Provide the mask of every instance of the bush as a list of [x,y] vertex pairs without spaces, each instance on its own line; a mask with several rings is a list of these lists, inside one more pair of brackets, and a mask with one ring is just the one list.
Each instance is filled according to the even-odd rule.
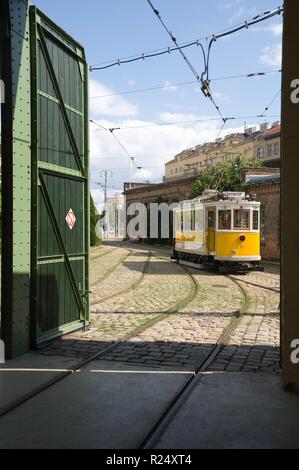
[[99,220],[100,220],[100,216],[95,206],[92,196],[90,196],[90,243],[91,247],[93,247],[101,245],[102,241],[96,234],[96,226]]

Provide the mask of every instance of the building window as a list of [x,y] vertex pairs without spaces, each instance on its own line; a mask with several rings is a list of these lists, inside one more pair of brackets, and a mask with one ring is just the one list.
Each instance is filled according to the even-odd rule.
[[257,157],[261,159],[264,157],[264,150],[261,146],[259,149],[258,147],[257,153]]
[[270,157],[273,155],[273,149],[272,145],[268,145],[267,150],[267,156]]
[[221,230],[231,230],[231,211],[229,210],[220,210],[218,216],[218,229]]
[[276,143],[274,146],[274,153],[275,155],[279,155],[280,153],[280,147],[279,143]]
[[176,168],[175,171],[176,175],[178,172],[178,168]]
[[173,175],[173,169],[171,169],[171,175]]

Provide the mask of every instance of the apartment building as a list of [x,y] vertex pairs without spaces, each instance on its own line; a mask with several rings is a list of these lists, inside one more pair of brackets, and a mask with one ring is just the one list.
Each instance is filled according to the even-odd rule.
[[195,148],[185,150],[165,165],[165,181],[182,178],[189,176],[195,176],[205,169],[216,164],[218,162],[222,162],[242,155],[246,155],[252,160],[259,158],[266,163],[265,165],[278,162],[280,158],[280,143],[281,127],[279,122],[275,122],[271,127],[266,123],[261,124],[258,129],[254,127],[250,128],[244,128],[244,133],[239,133],[231,134],[212,142],[197,146]]

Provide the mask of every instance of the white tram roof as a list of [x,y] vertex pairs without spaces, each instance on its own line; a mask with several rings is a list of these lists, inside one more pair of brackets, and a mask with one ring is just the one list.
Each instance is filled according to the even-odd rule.
[[178,208],[184,206],[188,206],[196,204],[208,204],[215,205],[216,203],[233,204],[239,204],[241,203],[250,205],[254,204],[256,206],[260,206],[259,202],[255,201],[255,195],[251,194],[247,194],[244,192],[221,192],[213,190],[208,190],[203,193],[203,195],[191,200],[180,201]]

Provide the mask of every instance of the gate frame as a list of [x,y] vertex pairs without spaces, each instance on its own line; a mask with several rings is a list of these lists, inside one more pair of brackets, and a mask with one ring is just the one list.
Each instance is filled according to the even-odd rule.
[[[298,177],[299,171],[298,151],[299,147],[299,129],[298,125],[299,115],[299,99],[297,103],[292,102],[291,94],[294,90],[292,83],[294,79],[299,79],[299,41],[298,18],[298,0],[285,0],[283,44],[283,76],[282,99],[282,144],[281,155],[282,161],[281,170],[282,174],[281,189],[281,243],[282,253],[281,276],[282,281],[281,298],[281,345],[284,387],[290,391],[299,391],[299,325],[298,302],[299,256],[299,225],[297,220],[299,207]],[[292,345],[295,339],[298,343],[297,355],[298,363],[292,362],[292,355],[296,352]]]
[[29,350],[30,283],[30,231],[31,227],[30,214],[31,182],[31,153],[30,146],[31,142],[30,115],[31,111],[30,94],[30,67],[28,0],[2,0],[0,13],[4,36],[1,40],[2,52],[1,77],[5,84],[5,103],[2,107],[2,237],[2,255],[1,318],[1,336],[5,343],[6,358],[11,359]]

